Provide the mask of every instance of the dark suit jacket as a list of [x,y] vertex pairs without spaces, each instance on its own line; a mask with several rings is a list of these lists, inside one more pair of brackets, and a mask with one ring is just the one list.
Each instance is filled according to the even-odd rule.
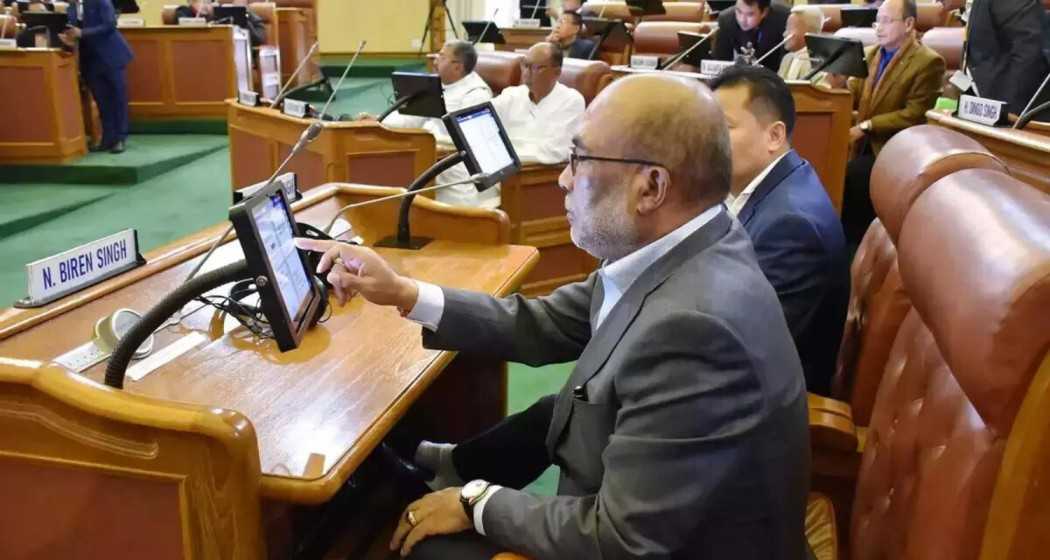
[[738,215],[738,219],[750,235],[761,269],[776,291],[800,356],[809,391],[823,395],[829,395],[849,297],[849,267],[842,224],[819,178],[811,165],[791,149],[760,183]]
[[565,52],[565,56],[569,58],[586,59],[591,59],[591,53],[595,45],[595,41],[589,39],[577,37]]
[[[779,4],[771,4],[767,15],[756,30],[749,32],[742,31],[736,19],[735,9],[722,10],[718,18],[718,33],[714,36],[715,42],[712,52],[712,58],[718,60],[734,60],[736,54],[751,41],[755,45],[756,57],[760,57],[782,41],[790,10]],[[778,52],[771,54],[763,61],[763,65],[775,72],[779,70],[782,57],[786,53],[781,47]]]
[[[974,0],[969,17],[967,62],[981,96],[1008,102],[1010,112],[1019,113],[1035,93],[1050,70],[1050,64],[1044,51],[1050,41],[1050,30],[1044,28],[1044,10],[1039,0]],[[1042,100],[1050,99],[1049,87]]]
[[424,332],[423,343],[430,348],[458,349],[534,365],[578,360],[572,375],[557,397],[547,441],[548,452],[562,471],[558,497],[536,496],[504,487],[485,504],[483,524],[491,542],[537,559],[602,558],[785,560],[805,559],[804,523],[809,457],[806,396],[801,366],[776,295],[759,268],[749,239],[742,226],[723,211],[644,271],[592,334],[591,325],[601,306],[604,290],[596,272],[583,282],[561,287],[548,296],[530,300],[520,296],[497,299],[474,293],[445,288],[445,309],[436,333]]
[[71,5],[68,12],[71,25],[81,27],[82,34],[79,43],[81,67],[85,75],[110,70],[121,70],[133,59],[132,53],[123,36],[116,27],[117,16],[111,0],[82,0],[83,10],[83,20],[79,22],[75,3]]
[[878,44],[865,49],[870,74],[866,80],[850,79],[849,87],[854,96],[858,122],[870,119],[872,124],[871,132],[867,135],[876,156],[890,138],[903,129],[925,123],[927,110],[932,109],[940,93],[945,73],[945,60],[937,53],[911,37],[897,52],[886,67],[880,79],[876,82],[877,73],[881,50]]

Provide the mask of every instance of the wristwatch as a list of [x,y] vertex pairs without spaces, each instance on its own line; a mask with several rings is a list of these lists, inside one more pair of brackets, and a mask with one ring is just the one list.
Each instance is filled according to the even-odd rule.
[[469,482],[460,489],[460,501],[463,506],[468,519],[473,525],[473,513],[474,507],[487,493],[491,485],[488,481],[477,479]]
[[862,132],[867,133],[871,132],[872,128],[872,124],[870,120],[865,120],[859,124],[859,128]]

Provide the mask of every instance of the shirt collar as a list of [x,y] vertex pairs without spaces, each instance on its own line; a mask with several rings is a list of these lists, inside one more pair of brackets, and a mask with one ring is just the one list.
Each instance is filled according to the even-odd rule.
[[728,210],[733,216],[737,216],[753,193],[775,167],[790,151],[790,149],[774,160],[754,178],[740,194],[735,196],[731,193],[727,193],[726,205]]
[[447,85],[443,85],[444,91],[463,89],[476,85],[476,81],[482,79],[475,72],[471,72],[459,80]]
[[680,243],[716,217],[722,210],[722,204],[716,204],[684,224],[657,240],[613,262],[604,264],[599,270],[599,274],[605,284],[610,282],[623,294],[639,276],[654,263]]

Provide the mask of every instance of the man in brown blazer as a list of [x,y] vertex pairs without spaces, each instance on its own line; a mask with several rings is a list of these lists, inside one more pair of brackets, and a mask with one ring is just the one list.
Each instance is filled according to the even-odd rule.
[[[876,157],[884,144],[896,133],[911,126],[925,123],[925,112],[932,108],[940,92],[945,73],[945,60],[934,51],[918,42],[915,36],[916,4],[914,0],[886,0],[879,9],[875,23],[878,45],[865,49],[870,71],[866,80],[851,79],[847,85],[853,94],[858,124],[850,130],[850,139],[853,146],[853,157],[848,165],[842,217],[848,244],[857,245],[874,216],[869,193],[870,174]],[[845,77],[829,75],[828,82],[835,87],[847,86]]]

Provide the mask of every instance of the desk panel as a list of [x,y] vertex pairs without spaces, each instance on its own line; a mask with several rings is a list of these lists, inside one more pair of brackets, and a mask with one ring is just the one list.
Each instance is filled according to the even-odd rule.
[[0,163],[60,163],[78,158],[86,153],[86,139],[78,80],[77,58],[58,49],[18,49],[0,52]]

